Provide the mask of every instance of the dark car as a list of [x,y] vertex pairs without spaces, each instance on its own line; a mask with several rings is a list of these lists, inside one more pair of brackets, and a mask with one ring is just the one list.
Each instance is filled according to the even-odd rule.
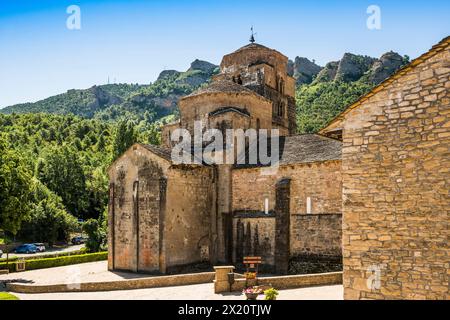
[[83,243],[85,243],[87,239],[81,236],[73,237],[71,241],[73,245],[85,244]]
[[45,252],[46,250],[46,248],[44,244],[42,243],[34,243],[35,247],[36,245],[37,251],[38,252]]
[[15,248],[14,252],[17,253],[28,253],[26,254],[32,253],[36,253],[38,249],[37,248],[34,244],[23,244],[16,248]]

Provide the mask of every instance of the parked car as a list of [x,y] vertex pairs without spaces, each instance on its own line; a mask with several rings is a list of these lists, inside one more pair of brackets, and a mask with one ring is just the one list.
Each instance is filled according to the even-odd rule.
[[72,239],[71,241],[73,245],[75,245],[84,244],[87,240],[87,238],[81,236],[77,236],[73,238]]
[[2,249],[1,251],[0,249],[0,259],[2,257],[3,253]]
[[37,251],[37,247],[33,244],[24,244],[14,249],[15,254],[16,253],[28,253],[26,254],[32,253],[36,253]]
[[34,243],[35,247],[36,245],[37,251],[38,252],[45,252],[46,250],[46,248],[44,244],[42,243]]

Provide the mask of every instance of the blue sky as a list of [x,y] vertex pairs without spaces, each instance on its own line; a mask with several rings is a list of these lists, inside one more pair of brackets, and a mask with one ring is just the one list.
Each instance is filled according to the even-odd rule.
[[[428,50],[431,46],[450,34],[450,1],[362,1],[289,1],[285,0],[229,1],[121,0],[68,0],[0,0],[0,107],[23,102],[34,101],[75,88],[87,88],[93,85],[106,83],[109,76],[111,82],[124,83],[148,83],[155,80],[161,70],[168,69],[187,70],[191,61],[197,58],[219,64],[222,56],[248,43],[250,25],[254,25],[258,42],[278,50],[291,58],[302,56],[312,59],[323,66],[327,61],[338,60],[346,51],[378,57],[386,51],[393,50],[413,58]],[[81,30],[69,30],[66,26],[66,8],[70,5],[78,5],[81,10]],[[381,8],[381,30],[370,30],[366,27],[367,7],[374,4]]]

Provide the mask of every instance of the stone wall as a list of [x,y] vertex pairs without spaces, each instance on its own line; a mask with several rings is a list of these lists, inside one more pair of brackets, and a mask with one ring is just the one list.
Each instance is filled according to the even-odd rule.
[[256,45],[249,49],[239,50],[235,52],[225,55],[223,58],[220,66],[223,73],[234,73],[243,66],[246,67],[255,63],[263,61],[268,65],[272,66],[276,71],[283,74],[287,74],[287,64],[288,58],[277,51],[272,49],[261,47]]
[[195,273],[175,275],[160,276],[144,277],[146,278],[129,279],[113,281],[104,281],[77,283],[55,284],[47,284],[43,285],[16,283],[7,283],[6,287],[8,291],[22,293],[46,293],[69,292],[95,292],[102,291],[125,290],[163,287],[187,285],[206,283],[210,283],[214,280],[215,272],[202,272],[200,273]]
[[227,94],[229,93],[211,93],[187,97],[180,100],[179,104],[181,115],[181,127],[188,129],[193,135],[194,122],[201,120],[204,128],[211,128],[215,127],[216,123],[215,119],[211,119],[212,123],[210,123],[209,113],[225,106],[231,106],[247,110],[250,115],[248,127],[256,129],[259,123],[259,128],[272,129],[272,103],[268,100],[251,93]]
[[203,166],[175,166],[139,145],[135,145],[116,161],[110,170],[109,235],[109,269],[154,273],[163,273],[170,272],[171,268],[198,263],[209,262],[213,254],[212,249],[213,238],[211,225],[215,224],[213,213],[215,209],[214,178],[212,168]]
[[[328,273],[309,274],[301,275],[275,276],[258,278],[257,282],[254,280],[247,281],[244,279],[236,279],[230,291],[241,291],[248,286],[254,285],[274,287],[279,290],[291,289],[304,287],[321,286],[325,286],[342,284],[342,272],[330,272]],[[220,292],[225,292],[223,291],[217,291]]]
[[401,75],[389,83],[377,88],[376,92],[347,113],[343,121],[343,241],[344,273],[344,293],[346,299],[449,299],[448,275],[449,269],[449,236],[450,144],[450,51],[448,45],[437,54],[429,53],[422,57],[423,61],[416,61]]
[[277,182],[275,190],[276,194],[275,209],[275,271],[278,273],[285,274],[288,272],[290,252],[290,206],[291,184],[291,180],[288,178],[284,178]]
[[275,217],[266,215],[261,213],[257,214],[236,213],[233,219],[233,264],[240,268],[242,264],[244,256],[261,256],[263,264],[262,263],[263,270],[271,270],[271,268],[275,262],[274,258],[275,252]]
[[289,274],[310,273],[316,273],[336,271],[342,271],[342,214],[338,213],[332,214],[295,214],[291,215],[291,235]]
[[338,214],[297,214],[291,215],[291,234],[292,236],[290,249],[291,251],[291,256],[308,255],[312,254],[317,255],[335,257],[340,257],[342,254],[341,246],[342,236],[342,216],[339,212]]
[[108,242],[109,246],[109,269],[124,270],[139,272],[160,272],[160,248],[159,244],[160,228],[160,210],[161,206],[160,195],[160,181],[170,164],[139,145],[135,145],[113,164],[109,171],[110,177],[109,228]]
[[[233,212],[235,212],[234,237],[234,249],[238,248],[240,242],[237,238],[237,234],[246,232],[250,227],[252,238],[257,227],[259,235],[259,244],[263,240],[269,244],[263,257],[263,263],[276,265],[272,255],[275,255],[276,219],[277,211],[275,207],[276,199],[276,184],[284,178],[290,178],[289,198],[289,223],[279,221],[280,235],[289,235],[288,258],[283,260],[295,259],[300,256],[316,261],[320,259],[320,264],[329,258],[334,261],[341,258],[341,200],[340,161],[329,161],[321,163],[298,164],[279,167],[277,171],[270,172],[260,168],[250,168],[233,170],[232,192]],[[311,198],[311,214],[306,214],[306,207],[307,197]],[[265,199],[268,199],[268,215],[265,214]],[[241,232],[237,229],[236,220],[241,222]],[[233,262],[239,261],[240,254],[235,254]],[[253,237],[250,243],[254,242]],[[283,226],[288,229],[283,230]]]
[[196,263],[209,262],[210,258],[211,241],[210,226],[216,222],[211,220],[211,210],[216,207],[213,202],[213,172],[210,167],[198,166],[194,167],[182,166],[180,167],[171,167],[168,172],[167,201],[164,222],[164,231],[163,238],[165,253],[165,261],[168,272],[173,267]]
[[281,166],[274,172],[270,172],[265,169],[257,168],[233,170],[233,177],[232,186],[233,194],[232,198],[233,204],[233,210],[251,210],[264,211],[266,197],[269,202],[269,210],[273,210],[275,205],[275,183],[284,177],[291,177],[291,191],[290,206],[291,214],[302,214],[306,213],[306,206],[307,198],[311,197],[312,213],[316,214],[327,213],[340,213],[342,204],[341,169],[341,161],[331,161],[289,165]]

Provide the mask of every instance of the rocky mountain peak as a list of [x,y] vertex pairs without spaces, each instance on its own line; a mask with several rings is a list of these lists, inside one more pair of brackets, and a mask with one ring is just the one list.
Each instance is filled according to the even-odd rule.
[[370,82],[377,84],[379,83],[392,74],[406,62],[404,58],[397,53],[391,51],[382,55],[379,59],[368,56],[349,53],[344,54],[341,60],[327,63],[323,69],[318,74],[315,80],[316,82],[339,81],[347,82],[356,81],[362,78]]
[[157,80],[161,80],[170,78],[178,76],[181,72],[180,72],[176,70],[163,70],[159,75],[157,79]]
[[318,82],[323,82],[332,81],[335,79],[339,65],[339,61],[332,61],[327,63],[323,69],[318,73],[316,78],[315,81]]
[[208,74],[211,74],[214,70],[214,69],[218,67],[218,66],[206,61],[205,61],[197,59],[192,62],[188,71],[199,70]]
[[299,84],[310,83],[313,79],[323,68],[316,64],[314,60],[312,61],[304,57],[297,57],[293,61],[289,60],[288,65],[288,73],[296,79],[296,83]]
[[374,83],[379,83],[388,77],[407,62],[402,56],[395,52],[392,51],[385,53],[378,59],[374,63],[369,71],[369,75],[368,80]]
[[338,80],[346,82],[351,81],[355,81],[362,77],[369,69],[375,61],[377,59],[367,56],[357,55],[350,53],[345,53],[339,63],[336,75],[335,80]]

